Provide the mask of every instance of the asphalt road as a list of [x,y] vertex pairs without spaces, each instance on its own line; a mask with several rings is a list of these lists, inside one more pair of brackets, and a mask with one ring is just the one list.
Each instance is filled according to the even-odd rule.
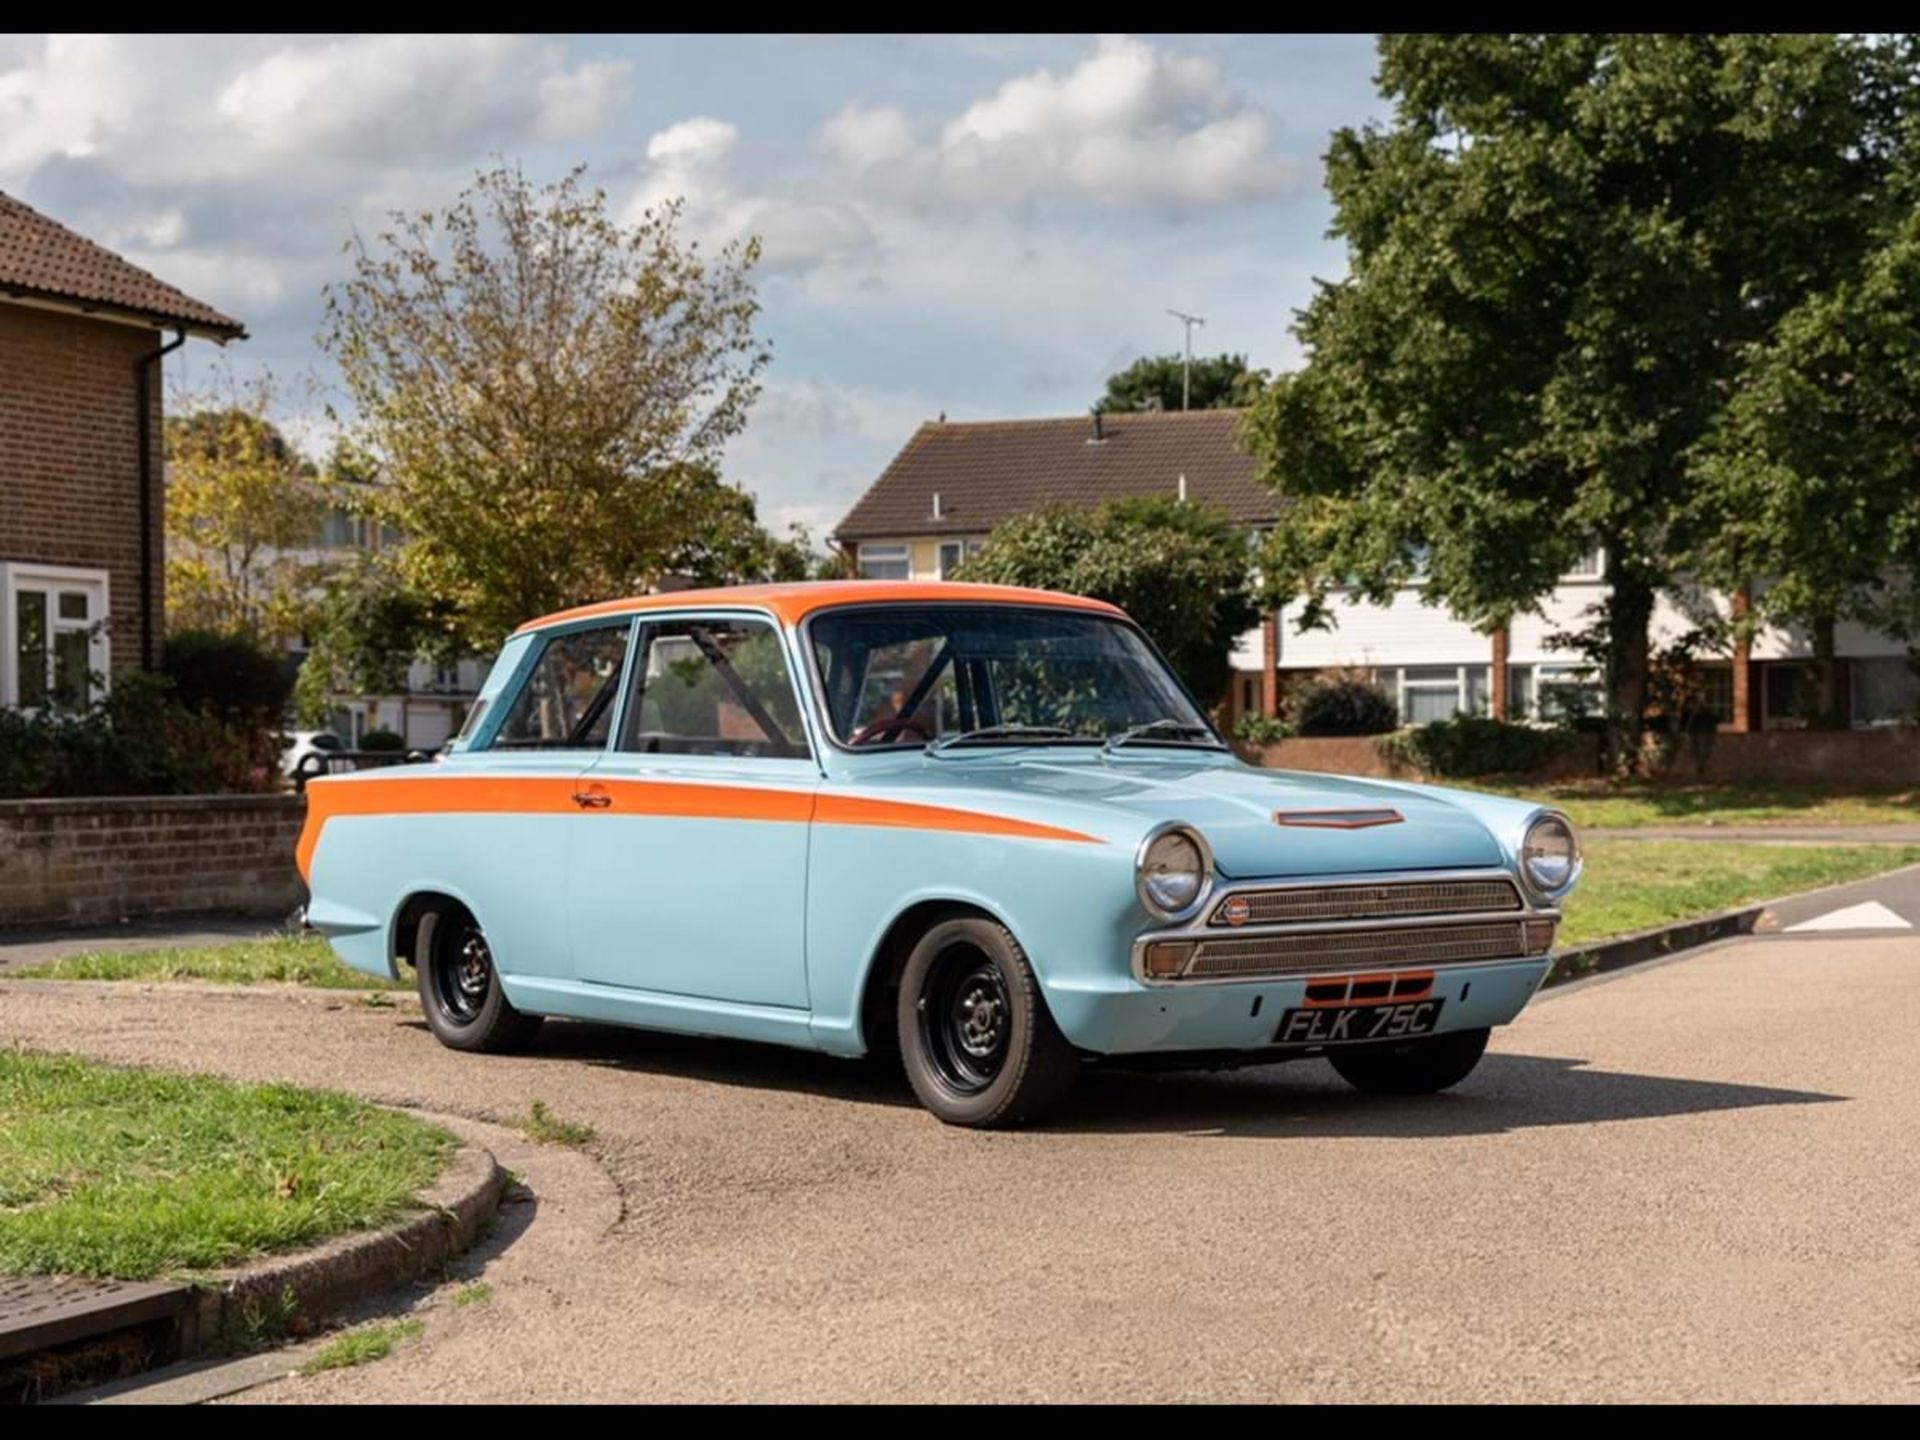
[[1920,1400],[1920,944],[1911,935],[1753,940],[1549,994],[1497,1038],[1484,1066],[1454,1094],[1412,1102],[1359,1098],[1317,1062],[1228,1075],[1100,1076],[1050,1128],[995,1136],[945,1129],[912,1106],[904,1086],[877,1069],[777,1050],[552,1023],[537,1054],[512,1059],[460,1056],[436,1046],[410,1009],[372,1009],[339,995],[0,983],[0,1040],[152,1063],[337,1086],[383,1100],[509,1123],[536,1099],[600,1132],[586,1153],[499,1141],[534,1192],[482,1258],[492,1301],[455,1309],[445,1288],[424,1300],[425,1336],[372,1366],[252,1388],[238,1400],[932,1399]]

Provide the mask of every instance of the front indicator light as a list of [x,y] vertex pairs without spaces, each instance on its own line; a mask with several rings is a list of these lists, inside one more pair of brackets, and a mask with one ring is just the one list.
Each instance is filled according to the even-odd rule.
[[1524,921],[1526,954],[1531,955],[1546,954],[1551,950],[1558,923],[1550,919],[1535,919]]
[[1153,979],[1172,979],[1183,973],[1194,948],[1191,943],[1179,942],[1155,942],[1147,946],[1144,954],[1143,969],[1146,976]]

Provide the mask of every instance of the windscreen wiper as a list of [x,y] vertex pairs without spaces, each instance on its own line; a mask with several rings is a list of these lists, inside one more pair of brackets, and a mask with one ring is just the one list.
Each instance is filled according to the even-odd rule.
[[1004,723],[981,727],[945,736],[928,743],[925,748],[927,754],[936,755],[958,745],[1004,739],[1021,741],[1072,738],[1076,732],[1057,726],[1041,726],[1012,723]]
[[1158,719],[1129,727],[1108,736],[1102,747],[1103,753],[1110,753],[1131,742],[1152,737],[1162,737],[1175,743],[1188,743],[1183,737],[1191,737],[1205,742],[1205,748],[1222,748],[1213,730],[1206,725],[1169,718]]

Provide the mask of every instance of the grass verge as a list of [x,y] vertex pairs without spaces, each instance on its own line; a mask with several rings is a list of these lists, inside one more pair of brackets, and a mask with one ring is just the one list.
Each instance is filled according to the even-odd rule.
[[1920,846],[1875,844],[1803,846],[1755,843],[1614,839],[1589,842],[1584,878],[1567,904],[1559,944],[1571,946],[1780,896],[1860,879],[1920,861]]
[[12,970],[11,978],[125,981],[205,981],[237,984],[288,983],[326,989],[411,990],[411,981],[396,981],[370,975],[343,965],[319,936],[263,935],[257,939],[199,948],[88,952]]
[[410,1318],[392,1322],[365,1325],[342,1333],[318,1351],[299,1370],[303,1376],[365,1364],[387,1357],[398,1343],[416,1338],[423,1332],[424,1324],[419,1320]]
[[0,1273],[59,1273],[137,1279],[226,1265],[391,1221],[413,1206],[413,1196],[441,1173],[455,1146],[451,1137],[432,1126],[343,1095],[278,1085],[245,1085],[205,1076],[163,1074],[98,1064],[71,1057],[0,1049]]
[[543,1101],[534,1100],[526,1120],[522,1122],[521,1131],[526,1137],[535,1142],[576,1148],[587,1144],[596,1138],[596,1133],[591,1126],[562,1119],[551,1112]]
[[1597,780],[1549,784],[1468,782],[1466,787],[1530,799],[1562,809],[1580,828],[1639,828],[1676,825],[1801,825],[1830,826],[1920,823],[1920,793],[1911,789],[1878,791],[1867,789],[1836,793],[1833,788],[1754,783],[1738,785],[1604,782]]

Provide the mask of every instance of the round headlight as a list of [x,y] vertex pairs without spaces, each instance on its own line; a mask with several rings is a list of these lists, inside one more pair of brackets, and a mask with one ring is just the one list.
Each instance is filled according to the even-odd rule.
[[1520,850],[1520,868],[1529,888],[1544,898],[1556,898],[1565,893],[1578,878],[1583,865],[1579,843],[1572,826],[1564,816],[1548,813],[1536,818],[1527,829]]
[[1207,884],[1210,861],[1201,837],[1184,827],[1168,826],[1147,837],[1138,855],[1136,887],[1141,901],[1150,912],[1162,919],[1177,919],[1191,912],[1200,902]]

